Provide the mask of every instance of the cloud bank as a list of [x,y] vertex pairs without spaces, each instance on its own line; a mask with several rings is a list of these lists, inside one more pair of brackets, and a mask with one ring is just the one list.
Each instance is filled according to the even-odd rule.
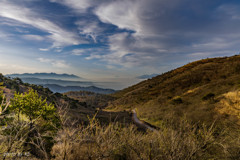
[[[21,38],[29,41],[46,42],[52,44],[48,47],[44,46],[37,47],[41,51],[48,52],[52,49],[56,52],[60,52],[86,60],[95,62],[110,69],[121,68],[143,68],[145,67],[157,69],[166,68],[170,63],[174,67],[193,60],[210,57],[226,55],[231,55],[239,52],[240,34],[240,2],[236,0],[173,0],[169,1],[163,0],[51,0],[42,2],[37,0],[32,1],[26,0],[21,3],[15,0],[11,1],[4,0],[0,0],[0,25],[14,26],[18,26],[18,33],[21,34]],[[55,66],[68,66],[63,62],[51,61],[47,61]],[[35,6],[32,9],[30,5],[44,3],[44,7],[40,9]],[[30,32],[30,27],[44,33],[39,34]],[[0,31],[0,37],[7,37],[11,39],[10,35]],[[19,30],[20,26],[29,30]],[[47,60],[42,59],[38,59],[43,62]],[[52,11],[48,13],[42,11]],[[60,12],[55,11],[60,9]]]
[[[80,14],[84,12],[90,12],[96,15],[102,23],[110,24],[122,29],[122,33],[114,33],[108,37],[109,54],[101,55],[90,55],[89,59],[96,58],[111,64],[115,64],[132,67],[130,66],[153,65],[158,66],[159,63],[164,64],[166,61],[171,63],[177,60],[184,61],[184,59],[204,58],[207,56],[213,56],[225,54],[234,54],[240,48],[238,47],[240,35],[235,33],[240,33],[239,24],[240,23],[239,12],[240,6],[238,1],[200,0],[173,0],[169,1],[157,0],[105,0],[99,1],[95,0],[91,1],[83,0],[54,0],[54,2],[58,2],[71,8],[76,12]],[[93,25],[88,27],[81,27],[83,33],[88,34],[96,41],[94,37],[95,33],[98,29],[96,22],[92,22]],[[77,23],[81,26],[81,20]]]

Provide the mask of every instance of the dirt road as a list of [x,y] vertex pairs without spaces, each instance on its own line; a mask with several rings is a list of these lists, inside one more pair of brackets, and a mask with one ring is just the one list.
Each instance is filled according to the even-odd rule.
[[138,127],[151,130],[152,131],[153,131],[157,130],[144,122],[138,119],[137,114],[135,109],[133,109],[132,111],[133,115],[132,113],[132,118],[134,122]]

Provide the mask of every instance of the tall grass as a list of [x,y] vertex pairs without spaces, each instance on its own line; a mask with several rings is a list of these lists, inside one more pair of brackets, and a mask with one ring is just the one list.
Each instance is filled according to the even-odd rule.
[[127,126],[123,126],[117,123],[111,123],[108,125],[102,126],[94,117],[87,126],[82,126],[75,127],[72,125],[65,126],[60,130],[55,138],[56,142],[52,149],[51,155],[53,156],[53,159],[62,160],[62,159],[66,160],[96,159],[117,159],[130,160],[134,159],[145,160],[157,160],[161,159],[166,160],[183,160],[202,159],[200,160],[209,159],[238,159],[240,156],[240,149],[239,132],[235,132],[235,137],[230,136],[228,131],[224,130],[220,131],[214,127],[214,124],[210,126],[202,125],[199,124],[193,125],[182,119],[177,126],[173,123],[169,123],[169,126],[161,127],[159,131],[149,132],[139,132],[135,126],[131,125]]
[[[107,125],[101,125],[95,117],[89,119],[89,125],[77,125],[77,123],[71,121],[68,115],[67,110],[63,107],[59,109],[59,115],[62,126],[54,137],[55,142],[52,148],[51,153],[47,152],[45,140],[41,137],[45,136],[38,132],[37,137],[34,137],[33,141],[29,141],[38,149],[42,156],[37,158],[45,159],[68,160],[102,159],[107,160],[113,159],[114,160],[162,160],[192,160],[196,159],[203,160],[213,159],[211,160],[225,159],[236,160],[240,158],[240,133],[239,128],[232,130],[229,128],[218,128],[214,123],[209,126],[202,124],[192,124],[183,118],[178,123],[174,122],[169,122],[161,126],[159,130],[143,132],[138,130],[134,125],[125,125],[117,123],[111,123]],[[4,153],[25,152],[28,148],[24,147],[28,133],[26,128],[28,124],[14,122],[15,126],[8,126],[9,134],[7,134],[1,130],[0,150],[2,159],[7,158],[3,156]],[[20,157],[8,157],[15,159]],[[31,157],[31,159],[38,159],[35,157]]]

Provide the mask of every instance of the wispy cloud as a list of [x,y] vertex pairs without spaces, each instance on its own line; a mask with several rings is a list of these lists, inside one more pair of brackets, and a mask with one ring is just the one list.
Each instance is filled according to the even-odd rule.
[[85,21],[81,20],[83,21],[78,21],[75,23],[78,27],[78,29],[80,33],[81,34],[86,35],[86,36],[91,38],[94,42],[95,43],[97,43],[98,37],[98,36],[103,34],[104,29],[100,27],[96,21],[89,21],[87,20]]
[[45,52],[49,51],[49,49],[47,48],[39,48],[39,50]]
[[83,55],[87,57],[90,55],[100,54],[104,55],[102,54],[107,52],[108,51],[104,48],[83,48],[81,49],[75,49],[71,51],[71,54],[74,55],[79,56]]
[[63,4],[74,9],[75,9],[75,11],[80,13],[84,12],[90,7],[94,4],[94,2],[90,0],[50,0],[50,2],[55,2]]
[[36,35],[23,35],[22,37],[27,40],[33,40],[38,41],[42,41],[46,38],[44,36]]
[[103,3],[96,6],[94,12],[102,22],[112,24],[121,29],[125,29],[133,32],[116,33],[112,36],[109,36],[109,46],[110,54],[101,56],[101,59],[108,62],[130,67],[137,66],[158,66],[167,62],[172,63],[177,61],[184,61],[184,58],[187,58],[189,54],[197,52],[207,52],[211,55],[215,55],[218,51],[220,56],[223,49],[226,54],[232,54],[238,49],[237,45],[239,37],[235,34],[240,32],[238,19],[239,15],[239,5],[226,5],[227,2],[216,2],[212,3],[208,2],[204,3],[200,0],[195,1],[185,0],[180,1],[176,0],[171,1],[147,0],[149,1],[139,0],[118,0],[107,3]]
[[112,1],[109,3],[103,3],[103,4],[98,6],[95,10],[95,14],[99,17],[102,22],[106,23],[110,23],[115,25],[123,29],[127,29],[139,32],[141,29],[141,25],[139,22],[138,16],[137,13],[139,8],[139,4],[143,3],[142,2],[142,0],[136,0],[138,1],[132,0],[118,0],[116,1]]
[[81,38],[74,33],[73,33],[62,28],[50,21],[41,17],[39,14],[33,11],[32,10],[21,5],[14,4],[6,1],[1,1],[0,4],[0,16],[3,17],[11,19],[31,26],[41,30],[50,34],[45,37],[51,41],[52,41],[52,48],[57,48],[66,46],[71,45],[77,45],[83,43],[88,43],[84,40],[80,39]]
[[38,58],[37,60],[43,63],[47,63],[52,65],[53,67],[60,68],[69,68],[70,66],[63,60],[57,60],[42,58]]

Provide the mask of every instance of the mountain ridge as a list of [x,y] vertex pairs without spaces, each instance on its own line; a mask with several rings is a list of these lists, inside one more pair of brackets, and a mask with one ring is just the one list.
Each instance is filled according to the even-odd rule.
[[14,78],[18,77],[19,78],[34,78],[32,77],[39,78],[54,78],[54,79],[58,78],[77,79],[82,79],[82,78],[76,75],[72,74],[68,74],[66,73],[60,74],[52,72],[49,73],[45,72],[40,72],[42,73],[29,73],[17,74],[19,73],[9,74],[5,75],[5,76]]
[[87,91],[96,93],[105,94],[111,94],[116,92],[115,90],[111,89],[105,89],[94,86],[83,87],[79,86],[62,86],[55,84],[44,84],[43,86],[48,88],[54,92],[65,93],[65,92],[74,91]]
[[[109,103],[107,108],[111,110],[118,110],[118,111],[127,109],[130,110],[134,108],[138,108],[138,115],[144,120],[152,124],[161,125],[163,119],[169,118],[171,113],[176,119],[185,115],[191,121],[209,123],[214,121],[214,119],[229,120],[231,119],[239,123],[239,119],[238,112],[231,107],[232,113],[230,113],[225,109],[227,105],[223,104],[234,99],[226,99],[226,95],[230,94],[230,95],[238,93],[240,89],[240,55],[230,57],[210,58],[201,60],[190,63],[178,68],[162,74],[151,79],[143,81],[137,84],[117,92],[113,96],[117,99]],[[239,96],[236,100],[240,102]]]

